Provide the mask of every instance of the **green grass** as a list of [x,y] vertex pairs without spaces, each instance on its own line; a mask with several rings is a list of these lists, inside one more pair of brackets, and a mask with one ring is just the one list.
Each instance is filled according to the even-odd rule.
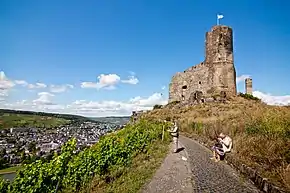
[[21,127],[41,127],[50,128],[69,123],[71,121],[61,118],[59,118],[47,116],[33,115],[21,114],[7,113],[3,113],[1,116],[0,129],[2,128]]
[[[92,187],[90,192],[95,193],[106,193],[113,192],[132,193],[137,192],[145,186],[151,180],[156,171],[161,165],[168,152],[169,148],[169,140],[162,142],[160,140],[150,145],[147,153],[143,153],[138,155],[134,158],[132,163],[130,167],[121,168],[117,168],[111,172],[103,178],[95,178],[92,182],[91,186],[87,187],[89,188]],[[82,191],[87,193],[88,188]],[[111,179],[110,183],[107,179]]]
[[11,167],[0,170],[0,174],[11,173],[16,172],[16,171],[21,169],[23,167],[21,166],[13,166],[15,167]]

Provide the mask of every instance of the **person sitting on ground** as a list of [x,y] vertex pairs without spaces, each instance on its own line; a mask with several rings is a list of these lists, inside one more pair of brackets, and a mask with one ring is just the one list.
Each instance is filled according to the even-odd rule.
[[232,139],[228,136],[222,133],[221,132],[217,139],[218,143],[217,143],[212,147],[213,153],[213,157],[210,159],[214,159],[215,161],[219,161],[221,157],[222,156],[226,155],[224,154],[230,152],[232,147]]

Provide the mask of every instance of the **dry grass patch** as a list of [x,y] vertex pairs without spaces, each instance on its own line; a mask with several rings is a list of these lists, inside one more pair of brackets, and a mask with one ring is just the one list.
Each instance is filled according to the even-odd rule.
[[269,106],[261,102],[254,100],[248,100],[237,96],[235,99],[225,104],[220,103],[202,104],[189,107],[177,108],[170,106],[170,108],[166,107],[157,111],[151,111],[143,116],[149,119],[165,119],[169,117],[178,119],[182,133],[183,131],[188,136],[194,136],[210,143],[214,143],[214,139],[218,133],[223,132],[228,134],[234,139],[233,153],[241,162],[253,167],[265,176],[273,181],[277,185],[290,190],[290,114],[290,107],[284,107]]

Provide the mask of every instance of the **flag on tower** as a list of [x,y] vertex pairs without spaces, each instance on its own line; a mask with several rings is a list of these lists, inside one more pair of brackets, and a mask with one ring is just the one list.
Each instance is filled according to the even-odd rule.
[[224,16],[220,14],[217,14],[217,25],[221,25],[220,24],[219,20],[223,18]]
[[222,19],[224,16],[223,15],[219,15],[218,13],[217,17],[218,19]]

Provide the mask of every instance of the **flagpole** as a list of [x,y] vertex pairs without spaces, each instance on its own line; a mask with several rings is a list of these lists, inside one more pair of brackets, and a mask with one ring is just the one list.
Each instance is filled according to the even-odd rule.
[[220,19],[221,19],[225,16],[218,14],[217,15],[217,25],[220,25],[220,21],[219,23]]

